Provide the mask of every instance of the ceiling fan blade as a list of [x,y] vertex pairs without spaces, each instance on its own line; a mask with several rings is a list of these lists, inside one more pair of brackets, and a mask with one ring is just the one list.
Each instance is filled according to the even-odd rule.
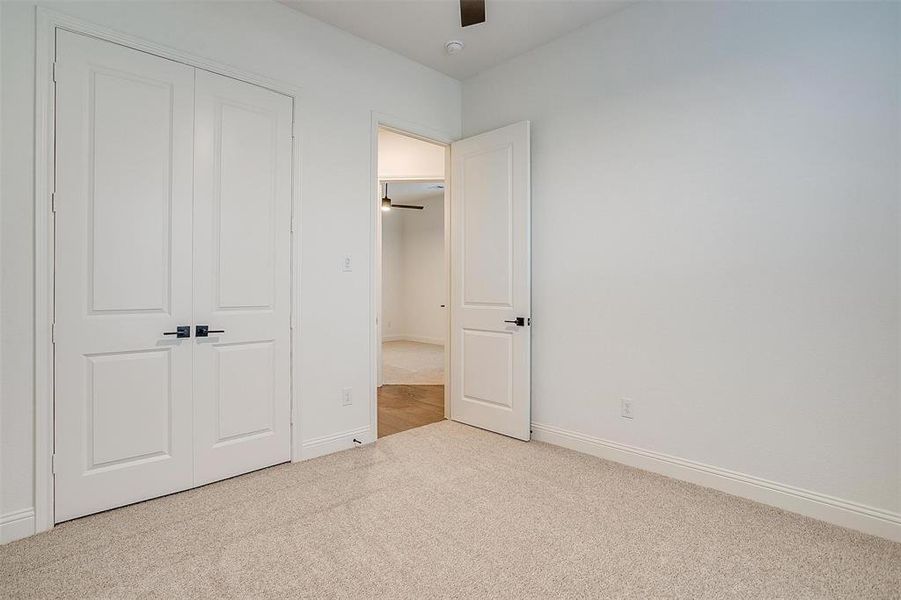
[[461,26],[465,27],[485,22],[486,18],[485,5],[485,0],[460,0],[461,22]]
[[421,206],[405,205],[392,203],[390,208],[411,209],[421,210],[425,207]]

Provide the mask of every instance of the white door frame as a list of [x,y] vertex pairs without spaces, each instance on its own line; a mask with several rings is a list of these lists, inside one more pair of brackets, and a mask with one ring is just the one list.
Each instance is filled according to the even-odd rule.
[[382,280],[382,227],[381,190],[378,169],[378,134],[380,128],[389,129],[399,134],[445,147],[444,188],[444,252],[445,304],[446,308],[444,367],[445,376],[444,397],[444,418],[451,418],[448,385],[450,370],[450,294],[451,290],[450,249],[450,145],[458,137],[389,115],[373,111],[371,130],[371,181],[374,192],[371,204],[371,249],[372,261],[371,268],[372,278],[370,306],[370,334],[371,366],[370,429],[373,441],[378,440],[378,392],[382,355],[381,346]]
[[35,423],[34,474],[35,534],[50,529],[54,526],[54,489],[52,467],[54,447],[54,362],[53,331],[55,277],[54,262],[54,219],[53,215],[55,110],[54,77],[54,58],[56,54],[56,30],[61,29],[107,41],[173,61],[259,86],[290,97],[293,105],[293,118],[291,250],[291,366],[290,370],[291,420],[291,461],[298,461],[301,457],[299,386],[295,375],[294,358],[297,354],[300,277],[299,209],[300,205],[300,144],[296,127],[301,91],[297,86],[258,75],[87,22],[43,7],[36,7],[34,162],[35,166],[34,193],[35,206],[34,391]]

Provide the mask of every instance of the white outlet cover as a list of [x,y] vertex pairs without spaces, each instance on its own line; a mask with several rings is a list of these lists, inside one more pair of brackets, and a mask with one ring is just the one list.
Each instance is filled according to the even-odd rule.
[[348,254],[343,256],[342,263],[342,271],[347,272],[352,272],[352,256]]
[[621,398],[621,415],[623,418],[634,419],[633,406],[632,399],[628,398]]
[[348,406],[352,405],[352,388],[343,388],[342,393],[342,406]]

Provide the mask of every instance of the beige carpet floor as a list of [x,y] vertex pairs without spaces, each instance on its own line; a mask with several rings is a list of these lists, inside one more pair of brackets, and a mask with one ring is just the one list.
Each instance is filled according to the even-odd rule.
[[396,384],[419,385],[444,385],[444,347],[439,345],[408,341],[391,341],[384,342],[382,347],[383,373],[383,383],[389,385]]
[[901,546],[706,489],[536,442],[524,443],[446,421],[380,439],[376,444],[293,465],[283,465],[194,490],[63,524],[51,532],[0,547],[0,592],[3,598],[211,598],[222,599],[275,598],[715,598],[856,599],[901,597]]

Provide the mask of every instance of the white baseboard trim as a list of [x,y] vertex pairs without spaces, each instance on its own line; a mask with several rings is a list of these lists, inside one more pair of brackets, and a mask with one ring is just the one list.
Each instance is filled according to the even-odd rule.
[[307,460],[335,452],[351,448],[355,446],[354,439],[360,440],[364,445],[373,442],[371,429],[368,425],[363,427],[311,439],[303,442],[301,448],[301,455],[299,460]]
[[400,341],[406,341],[423,343],[428,344],[444,346],[445,344],[444,340],[440,338],[434,338],[414,335],[400,334],[396,334],[394,335],[386,335],[382,337],[383,342]]
[[657,452],[634,447],[553,426],[533,422],[531,426],[534,439],[681,480],[693,483],[851,529],[901,542],[901,513],[888,511],[705,464]]
[[35,516],[33,508],[29,508],[5,514],[0,517],[0,544],[3,544],[34,535],[35,531]]

